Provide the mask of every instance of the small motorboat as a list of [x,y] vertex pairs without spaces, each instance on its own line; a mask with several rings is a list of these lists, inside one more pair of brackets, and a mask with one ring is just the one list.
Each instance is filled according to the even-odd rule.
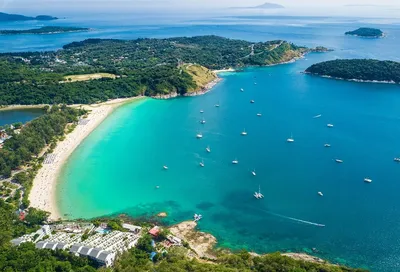
[[327,124],[328,129],[329,128],[333,128],[335,126],[332,124]]
[[343,160],[339,159],[335,159],[335,162],[339,163],[343,163]]
[[364,182],[369,183],[373,182],[372,181],[372,179],[368,178],[364,178]]
[[318,192],[319,197],[320,196],[323,196],[323,193],[322,192]]
[[206,122],[204,119],[200,121],[201,124],[205,124]]
[[163,168],[164,170],[168,170],[168,166],[164,165]]
[[202,110],[200,110],[200,113],[204,113],[204,111]]
[[295,141],[294,140],[292,133],[291,136],[291,137],[287,139],[287,142],[291,143]]
[[324,144],[324,147],[331,147],[331,145],[329,144]]
[[200,133],[199,132],[196,136],[197,139],[199,139],[203,137],[204,136]]
[[255,103],[255,101],[254,100],[250,100],[250,103]]
[[204,161],[203,161],[198,164],[202,167],[206,166],[204,164]]
[[257,113],[257,116],[261,117],[263,115],[261,113]]
[[232,164],[238,164],[239,163],[237,159],[236,159],[232,161]]
[[252,172],[251,172],[253,176],[256,176],[256,173],[254,169]]
[[211,150],[209,146],[207,146],[206,149],[207,152],[210,153],[211,153]]
[[244,89],[242,88],[239,90],[242,92],[244,92]]

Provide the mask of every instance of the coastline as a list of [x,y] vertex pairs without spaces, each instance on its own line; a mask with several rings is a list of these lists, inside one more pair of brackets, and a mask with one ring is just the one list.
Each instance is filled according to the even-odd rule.
[[348,79],[337,77],[330,76],[328,75],[324,75],[308,72],[304,71],[302,73],[314,76],[319,76],[317,77],[332,79],[346,81],[353,82],[366,83],[370,83],[387,84],[400,84],[393,81],[387,81],[369,80],[349,79]]
[[98,104],[86,105],[72,105],[72,107],[81,107],[90,111],[86,118],[82,119],[87,121],[77,125],[75,129],[70,133],[66,135],[64,140],[58,143],[53,153],[55,157],[54,161],[48,164],[43,164],[34,179],[32,188],[29,196],[30,206],[36,208],[50,212],[49,220],[58,220],[63,216],[59,213],[56,196],[57,178],[62,167],[72,153],[87,136],[95,129],[118,107],[126,103],[143,98],[141,95],[137,97],[112,100]]
[[37,105],[14,105],[0,106],[0,111],[16,110],[31,109],[41,109],[46,106],[50,106],[46,104],[39,104]]

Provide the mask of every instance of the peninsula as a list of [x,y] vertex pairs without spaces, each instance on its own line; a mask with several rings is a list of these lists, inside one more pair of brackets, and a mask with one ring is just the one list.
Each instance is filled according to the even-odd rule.
[[33,20],[44,21],[54,20],[58,19],[57,17],[53,17],[48,15],[39,15],[35,17],[26,16],[22,15],[15,14],[11,14],[0,12],[0,22],[4,22],[23,21],[29,21]]
[[[183,37],[163,39],[142,39],[132,40],[90,39],[80,42],[75,42],[65,45],[62,50],[51,52],[33,52],[0,54],[0,105],[21,104],[25,105],[62,103],[71,104],[91,104],[117,98],[126,98],[140,95],[151,96],[165,96],[188,95],[206,91],[216,77],[210,76],[210,70],[214,70],[252,66],[263,66],[289,62],[301,57],[312,50],[280,40],[254,43],[241,40],[235,40],[214,36],[201,36],[197,37]],[[203,79],[193,77],[195,73],[200,73]],[[203,67],[194,69],[193,64]]]
[[0,35],[8,35],[29,34],[56,34],[60,33],[77,32],[82,32],[91,30],[88,28],[72,27],[52,26],[51,26],[47,26],[35,29],[19,30],[0,30]]
[[396,83],[400,84],[400,63],[392,61],[384,61],[369,59],[339,59],[337,60],[328,61],[315,64],[306,69],[305,73],[321,76],[347,80],[367,82]]
[[351,31],[346,32],[345,35],[349,35],[362,37],[375,38],[379,38],[384,36],[384,34],[380,29],[370,28],[358,28],[357,30]]

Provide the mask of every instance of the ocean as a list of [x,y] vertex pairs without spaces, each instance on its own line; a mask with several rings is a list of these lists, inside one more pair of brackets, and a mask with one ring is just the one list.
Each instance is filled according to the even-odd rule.
[[[332,48],[334,52],[310,54],[294,63],[261,68],[248,68],[241,72],[221,74],[223,81],[210,92],[202,96],[162,100],[146,99],[122,106],[106,119],[72,154],[62,171],[58,188],[58,198],[61,211],[72,218],[87,218],[124,213],[133,216],[153,216],[161,211],[169,213],[164,223],[171,224],[192,218],[194,213],[203,214],[198,228],[217,236],[219,246],[234,249],[243,248],[261,253],[279,251],[299,251],[312,253],[333,262],[380,271],[400,271],[400,223],[400,201],[397,193],[400,189],[400,166],[392,160],[400,154],[400,89],[399,85],[348,82],[310,76],[302,73],[310,64],[337,58],[370,58],[400,60],[398,49],[400,25],[374,21],[373,25],[364,19],[335,18],[261,17],[226,17],[215,19],[184,21],[178,24],[140,24],[102,20],[66,19],[57,24],[73,25],[94,28],[92,32],[51,35],[24,35],[20,40],[9,36],[0,36],[0,42],[8,42],[2,51],[47,50],[59,49],[65,43],[86,38],[121,38],[186,36],[211,34],[254,41],[284,39],[299,45],[314,46],[320,45]],[[361,26],[379,27],[389,34],[385,39],[366,39],[343,36],[344,32]],[[252,194],[260,188],[265,198],[257,201]],[[27,24],[15,23],[6,26],[30,28]],[[285,140],[292,135],[295,141],[291,144]],[[363,178],[372,178],[372,183],[366,184]],[[195,139],[198,133],[203,133],[203,139]],[[236,166],[231,163],[235,158],[240,162]],[[335,159],[343,160],[342,164],[335,163]],[[334,128],[327,128],[328,123],[334,124]],[[212,153],[204,151],[208,145]],[[323,147],[325,143],[331,144],[330,148]],[[169,170],[163,170],[163,165],[168,165]],[[247,136],[240,135],[245,128]],[[203,160],[205,167],[198,165]],[[255,169],[257,176],[250,174]],[[200,124],[203,117],[206,123]]]

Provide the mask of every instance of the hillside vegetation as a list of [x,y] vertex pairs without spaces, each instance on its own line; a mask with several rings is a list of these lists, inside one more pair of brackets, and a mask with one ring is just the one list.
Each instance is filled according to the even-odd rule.
[[[254,43],[241,40],[235,40],[214,36],[189,37],[161,39],[113,40],[91,39],[80,42],[75,42],[65,45],[62,50],[51,52],[32,52],[0,54],[0,105],[21,104],[51,104],[55,103],[76,104],[94,103],[110,99],[136,96],[141,94],[151,96],[162,94],[177,93],[182,95],[200,88],[214,77],[206,70],[197,66],[187,69],[189,63],[196,64],[212,70],[233,67],[241,67],[251,65],[271,65],[289,61],[310,51],[306,48],[299,47],[284,41],[274,41]],[[97,80],[73,80],[68,84],[59,84],[67,78],[82,78],[89,74],[106,74],[115,75],[115,78],[103,77]]]
[[306,69],[306,73],[342,79],[351,80],[372,81],[400,83],[400,63],[392,61],[384,61],[369,59],[346,59],[342,60],[335,60],[318,63],[313,65]]

